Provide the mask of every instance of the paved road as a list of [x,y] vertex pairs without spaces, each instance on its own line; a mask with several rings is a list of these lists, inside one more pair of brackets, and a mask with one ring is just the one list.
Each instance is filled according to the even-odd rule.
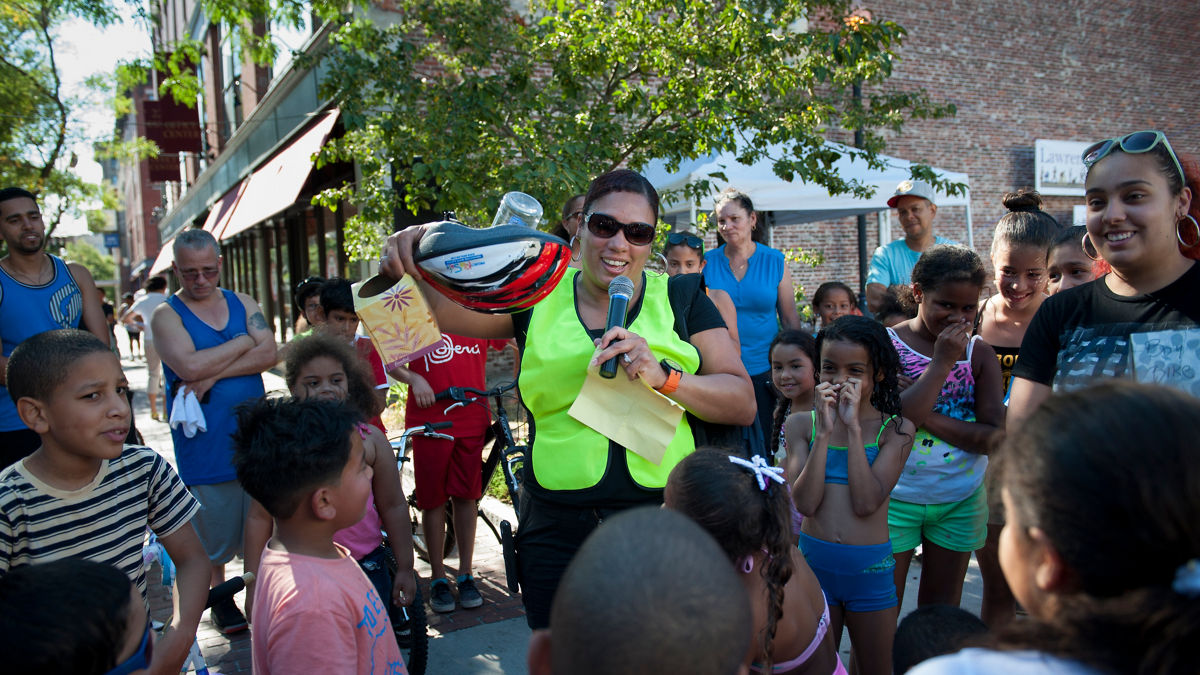
[[[509,675],[524,675],[527,671],[525,658],[530,632],[525,623],[520,600],[509,593],[505,585],[502,552],[492,532],[481,525],[476,538],[476,577],[485,602],[482,608],[442,615],[429,611],[431,640],[428,672],[432,675],[469,675],[503,673]],[[196,637],[211,673],[251,673],[249,632],[231,636],[222,636],[209,621],[206,611]],[[125,359],[121,362],[135,394],[134,417],[147,445],[158,451],[174,465],[173,449],[168,425],[151,420],[145,394],[147,372],[144,362]],[[977,565],[972,558],[964,589],[962,607],[979,613],[981,599],[981,583]],[[170,599],[158,583],[158,568],[150,572],[152,614],[160,620],[170,616]],[[914,563],[906,589],[904,608],[910,610],[915,607],[919,564]],[[491,513],[515,521],[506,505],[490,500],[484,508]],[[268,372],[265,376],[267,392],[286,390],[283,378]],[[424,597],[428,598],[429,566],[418,559],[417,569],[422,581]],[[238,558],[227,568],[230,576],[241,573],[241,562]],[[849,640],[844,636],[841,647],[843,659],[849,658]],[[447,565],[452,574],[456,572],[451,557]],[[243,592],[236,597],[239,606],[245,602]],[[406,476],[406,490],[411,488],[411,476]]]

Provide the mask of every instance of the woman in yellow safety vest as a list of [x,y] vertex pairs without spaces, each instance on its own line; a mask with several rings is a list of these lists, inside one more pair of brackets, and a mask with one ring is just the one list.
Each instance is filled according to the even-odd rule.
[[[667,476],[676,463],[695,448],[696,441],[686,415],[658,464],[616,444],[567,414],[581,389],[590,363],[602,363],[614,355],[630,379],[641,379],[703,421],[743,426],[753,423],[756,408],[752,386],[719,312],[704,294],[697,274],[669,278],[642,270],[652,251],[659,204],[657,192],[643,176],[624,168],[604,174],[593,181],[584,200],[584,225],[578,232],[575,251],[580,269],[570,270],[550,294],[531,309],[512,314],[482,314],[461,307],[422,282],[422,288],[443,332],[485,338],[516,338],[521,351],[520,391],[531,418],[531,456],[524,466],[520,521],[516,540],[520,577],[528,624],[534,629],[547,628],[554,591],[569,561],[589,533],[609,514],[638,505],[660,503]],[[416,226],[392,235],[385,246],[382,270],[395,278],[407,273],[420,279],[411,255],[426,226]],[[617,275],[631,279],[635,288],[624,326],[605,331],[610,283]]]

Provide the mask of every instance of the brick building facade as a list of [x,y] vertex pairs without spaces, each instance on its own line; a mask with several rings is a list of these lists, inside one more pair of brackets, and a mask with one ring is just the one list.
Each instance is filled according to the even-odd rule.
[[[889,135],[886,154],[970,175],[975,247],[987,261],[994,222],[1003,214],[1002,193],[1034,184],[1034,142],[1038,139],[1094,141],[1150,127],[1164,131],[1178,151],[1200,156],[1200,100],[1194,95],[1200,70],[1200,14],[1191,3],[1141,3],[1130,0],[1073,0],[1051,3],[1023,0],[944,0],[940,1],[886,0],[868,6],[876,18],[895,21],[909,31],[888,88],[923,88],[936,98],[956,104],[958,114],[950,119],[909,121],[900,134]],[[854,219],[777,228],[772,241],[779,249],[799,245],[822,252],[827,262],[816,269],[793,266],[795,280],[811,293],[822,280],[842,280],[857,288],[857,245]],[[934,224],[936,233],[966,243],[965,208],[941,209]],[[1073,205],[1082,204],[1082,197],[1049,196],[1043,208],[1064,223],[1071,223]],[[869,219],[870,250],[878,245],[877,226]],[[898,226],[892,226],[893,237],[903,236]]]

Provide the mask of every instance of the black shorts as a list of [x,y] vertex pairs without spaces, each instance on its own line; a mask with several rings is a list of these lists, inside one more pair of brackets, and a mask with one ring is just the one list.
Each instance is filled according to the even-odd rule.
[[603,509],[567,506],[538,499],[527,493],[520,500],[520,521],[515,540],[522,596],[528,625],[533,630],[549,627],[551,609],[555,593],[568,565],[587,537],[606,518],[622,509]]

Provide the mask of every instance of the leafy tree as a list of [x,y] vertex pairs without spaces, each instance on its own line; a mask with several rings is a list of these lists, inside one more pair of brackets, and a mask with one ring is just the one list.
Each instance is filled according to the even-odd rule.
[[[655,157],[674,162],[715,151],[737,150],[739,162],[751,164],[768,156],[769,148],[782,143],[786,153],[770,157],[780,178],[810,180],[838,193],[865,194],[868,188],[837,176],[832,167],[838,155],[823,144],[828,134],[862,131],[862,148],[851,151],[877,168],[886,130],[898,131],[907,119],[953,115],[953,106],[932,101],[923,91],[900,91],[886,85],[905,30],[894,22],[865,20],[847,0],[529,0],[528,4],[506,0],[322,0],[198,0],[210,20],[221,24],[258,63],[269,62],[274,48],[266,37],[271,25],[296,24],[305,13],[337,26],[326,52],[304,61],[310,66],[323,58],[325,94],[337,101],[348,133],[325,148],[319,161],[354,161],[362,178],[354,184],[324,191],[316,201],[332,208],[347,199],[359,208],[347,225],[347,247],[356,258],[374,255],[381,233],[379,224],[391,222],[396,211],[453,210],[469,222],[487,223],[502,193],[516,188],[538,197],[551,215],[567,196],[580,190],[598,173],[623,165],[638,169]],[[187,67],[201,55],[204,45],[186,40],[153,62],[179,101],[194,101],[196,80]],[[695,199],[709,187],[701,184],[687,194]],[[917,168],[917,177],[934,179],[928,168]],[[866,95],[854,96],[855,85],[861,85]]]
[[[5,47],[0,53],[0,132],[0,185],[17,185],[52,199],[43,201],[48,233],[52,232],[67,211],[78,213],[78,204],[99,197],[99,187],[86,183],[71,171],[77,159],[69,149],[84,136],[73,114],[82,102],[65,94],[58,61],[58,29],[69,18],[79,18],[103,27],[119,19],[119,2],[95,0],[4,0],[0,5],[0,41]],[[120,4],[137,5],[133,0],[119,0]]]
[[[753,163],[767,156],[769,146],[782,143],[788,154],[770,158],[779,177],[817,182],[833,192],[865,193],[867,188],[839,177],[831,166],[838,156],[822,144],[830,131],[864,131],[863,148],[854,152],[876,166],[884,144],[881,129],[898,130],[907,118],[952,115],[953,107],[934,102],[922,91],[894,91],[885,85],[905,30],[893,22],[850,19],[849,2],[806,0],[578,0],[534,0],[527,13],[516,13],[510,0],[392,0],[393,13],[379,12],[349,20],[336,35],[326,58],[326,93],[338,100],[348,133],[325,150],[324,158],[357,161],[362,179],[352,185],[326,191],[318,199],[329,207],[346,198],[359,205],[359,214],[350,220],[346,239],[354,254],[369,256],[379,238],[378,223],[390,222],[393,208],[452,210],[476,223],[487,223],[503,192],[516,188],[540,198],[549,213],[598,173],[624,165],[637,169],[658,157],[674,163],[713,151],[736,149],[740,163]],[[859,100],[851,94],[855,84],[864,84],[868,94]]]
[[79,263],[88,269],[97,281],[115,279],[117,273],[115,263],[112,257],[101,251],[91,244],[79,240],[75,240],[66,244],[62,251],[62,256],[66,261]]

